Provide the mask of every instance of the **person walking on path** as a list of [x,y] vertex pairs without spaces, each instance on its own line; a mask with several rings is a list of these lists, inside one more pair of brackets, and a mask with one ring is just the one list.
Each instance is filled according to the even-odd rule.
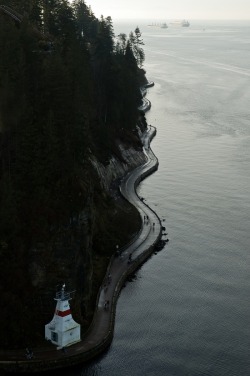
[[104,304],[104,309],[107,310],[109,309],[109,300],[106,300]]
[[110,284],[112,279],[112,277],[110,273],[109,272],[108,279],[108,284]]
[[27,359],[32,359],[33,357],[33,351],[31,349],[27,348],[26,349],[26,354],[25,354]]

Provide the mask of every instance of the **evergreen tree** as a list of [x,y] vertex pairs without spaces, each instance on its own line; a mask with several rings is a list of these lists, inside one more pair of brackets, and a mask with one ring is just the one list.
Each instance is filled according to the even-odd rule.
[[90,9],[85,3],[85,1],[81,0],[74,0],[73,3],[74,14],[75,14],[77,24],[78,32],[81,37],[85,37],[90,40],[91,32],[90,34],[91,27],[91,23],[95,21],[96,20],[93,14]]
[[143,48],[140,46],[144,45],[144,43],[141,37],[141,33],[139,28],[137,26],[134,33],[132,31],[129,35],[129,39],[131,47],[132,50],[138,66],[139,67],[141,68],[145,59],[145,54]]
[[118,35],[118,39],[116,45],[116,53],[119,54],[125,55],[127,40],[127,35],[125,33],[121,33]]

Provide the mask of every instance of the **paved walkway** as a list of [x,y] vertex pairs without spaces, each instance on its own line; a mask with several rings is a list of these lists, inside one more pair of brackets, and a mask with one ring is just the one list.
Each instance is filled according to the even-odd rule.
[[[120,256],[114,256],[111,261],[107,276],[100,290],[97,302],[97,306],[92,325],[80,342],[67,348],[65,352],[52,348],[34,348],[34,358],[31,360],[25,360],[25,350],[15,351],[0,351],[0,368],[10,371],[29,372],[41,371],[69,366],[89,360],[105,350],[112,341],[115,317],[116,303],[121,289],[129,274],[133,273],[152,253],[155,245],[161,237],[161,224],[157,215],[140,199],[136,193],[136,188],[142,179],[157,169],[158,161],[150,148],[150,140],[155,134],[155,128],[149,127],[143,135],[144,151],[147,157],[147,162],[130,173],[123,179],[120,188],[121,192],[127,200],[137,207],[141,216],[142,222],[142,227],[136,238],[122,252]],[[105,301],[109,301],[109,309],[104,308]],[[110,279],[107,278],[110,273]]]

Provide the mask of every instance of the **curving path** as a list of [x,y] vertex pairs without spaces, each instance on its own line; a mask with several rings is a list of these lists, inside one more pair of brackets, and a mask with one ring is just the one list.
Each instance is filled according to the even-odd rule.
[[[136,188],[142,179],[149,175],[158,168],[158,161],[154,154],[150,148],[150,142],[156,133],[155,128],[149,127],[142,136],[144,147],[144,152],[147,157],[147,162],[126,175],[122,181],[120,188],[121,192],[127,200],[137,207],[142,219],[142,228],[135,238],[120,254],[112,257],[107,273],[112,275],[110,281],[106,278],[100,289],[99,294],[97,299],[96,310],[91,326],[82,341],[67,348],[67,352],[63,352],[54,348],[41,348],[33,349],[35,357],[31,360],[26,360],[24,354],[25,350],[4,352],[0,350],[0,368],[10,372],[36,372],[49,370],[59,368],[63,368],[88,361],[104,351],[112,342],[115,317],[116,303],[121,289],[128,276],[136,271],[154,251],[156,246],[162,235],[162,228],[160,220],[156,214],[139,198],[136,192]],[[104,307],[104,301],[109,300],[110,303],[108,311]]]

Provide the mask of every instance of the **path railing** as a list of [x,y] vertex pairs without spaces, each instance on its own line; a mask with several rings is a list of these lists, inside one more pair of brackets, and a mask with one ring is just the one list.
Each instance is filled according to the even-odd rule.
[[11,8],[5,5],[0,5],[0,10],[11,17],[12,18],[16,21],[20,23],[22,21],[23,17],[23,16]]

